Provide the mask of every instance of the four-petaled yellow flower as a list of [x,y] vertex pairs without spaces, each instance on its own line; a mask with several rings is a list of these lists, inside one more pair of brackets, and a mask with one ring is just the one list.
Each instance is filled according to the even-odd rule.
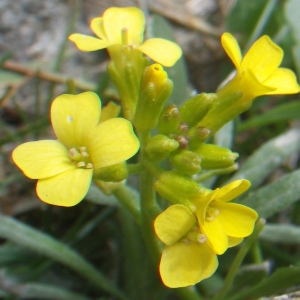
[[219,189],[213,191],[204,196],[197,199],[194,203],[196,206],[196,213],[201,231],[206,235],[208,244],[218,256],[226,251],[228,247],[234,246],[240,243],[244,238],[252,233],[255,222],[258,217],[257,213],[252,209],[243,205],[234,203],[227,203],[244,192],[250,187],[250,182],[246,180],[237,180]]
[[224,33],[221,38],[221,42],[223,47],[235,66],[237,70],[236,74],[232,80],[223,88],[218,93],[219,97],[226,93],[242,92],[242,99],[246,101],[251,101],[256,97],[263,95],[278,94],[291,94],[299,92],[299,86],[297,83],[295,75],[291,70],[283,68],[278,68],[283,58],[283,51],[280,47],[273,43],[271,39],[265,35],[258,39],[251,47],[243,59],[241,53],[238,43],[235,38],[229,33]]
[[51,121],[58,140],[43,140],[24,143],[14,150],[12,156],[14,161],[27,177],[38,180],[36,190],[41,200],[50,204],[62,206],[73,206],[82,200],[88,191],[92,178],[94,170],[122,162],[133,156],[139,150],[139,142],[133,131],[131,123],[123,118],[111,118],[99,124],[101,112],[101,101],[95,93],[87,92],[77,95],[61,95],[54,100],[51,107]]
[[153,60],[165,66],[170,67],[179,59],[182,53],[180,47],[173,42],[160,38],[152,38],[143,42],[143,34],[145,27],[145,19],[141,10],[135,7],[129,7],[123,8],[111,7],[104,12],[103,17],[94,18],[91,22],[91,28],[98,38],[84,35],[76,33],[71,35],[69,39],[74,42],[81,51],[93,51],[109,47],[115,45],[126,45],[138,49]]
[[176,204],[169,207],[156,218],[154,224],[155,232],[160,239],[166,246],[162,254],[159,269],[163,283],[167,286],[173,288],[183,287],[196,284],[200,281],[209,277],[214,273],[218,266],[218,261],[215,253],[206,242],[206,237],[199,229],[196,225],[196,219],[189,209],[183,205]]

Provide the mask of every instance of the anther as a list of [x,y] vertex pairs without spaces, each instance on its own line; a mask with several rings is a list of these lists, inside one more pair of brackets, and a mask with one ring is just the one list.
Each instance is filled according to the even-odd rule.
[[93,164],[91,163],[87,163],[86,168],[88,169],[92,169],[93,168]]
[[83,146],[79,148],[80,152],[83,153],[81,152],[86,152],[87,148],[84,146]]
[[206,239],[206,235],[202,234],[199,234],[197,237],[198,244],[199,243],[205,243],[207,238]]
[[81,161],[83,162],[79,162],[75,165],[80,168],[80,167],[84,167],[86,165],[85,162]]
[[81,152],[81,155],[84,157],[88,157],[90,155],[86,152]]

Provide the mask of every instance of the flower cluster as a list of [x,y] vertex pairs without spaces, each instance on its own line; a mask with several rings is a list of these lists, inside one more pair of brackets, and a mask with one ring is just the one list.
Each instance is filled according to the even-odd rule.
[[[88,36],[76,33],[69,37],[81,51],[92,51],[107,48],[111,59],[108,65],[108,73],[118,89],[120,106],[110,103],[101,112],[101,101],[94,92],[86,92],[76,95],[63,94],[54,100],[51,107],[51,121],[57,139],[28,142],[17,147],[12,154],[13,160],[27,177],[38,180],[36,190],[40,199],[49,204],[63,206],[72,206],[84,199],[92,180],[108,194],[118,181],[123,183],[129,173],[125,162],[141,149],[135,171],[147,174],[141,177],[141,210],[156,207],[154,197],[155,191],[172,204],[162,212],[153,220],[156,235],[165,245],[161,258],[159,269],[162,280],[166,286],[174,288],[192,285],[212,275],[218,267],[218,255],[222,255],[228,248],[239,244],[252,233],[258,215],[252,208],[230,202],[251,187],[248,180],[237,180],[223,187],[210,190],[201,186],[194,178],[203,170],[233,171],[238,154],[217,145],[207,143],[207,139],[225,124],[250,107],[254,98],[262,95],[298,93],[299,89],[294,73],[287,69],[279,68],[283,55],[283,51],[266,36],[261,37],[250,49],[243,59],[235,38],[227,32],[220,37],[223,47],[237,69],[233,78],[215,93],[197,95],[186,101],[178,108],[173,104],[165,105],[172,91],[173,83],[161,65],[168,67],[174,65],[181,55],[181,48],[173,42],[158,38],[151,38],[144,41],[145,19],[142,11],[135,7],[106,9],[102,17],[93,18],[91,28],[97,37]],[[141,224],[147,223],[151,212],[138,210],[133,213]],[[127,199],[128,206],[133,210],[132,199]],[[145,55],[157,63],[151,65]],[[168,158],[168,165],[159,163]],[[121,108],[124,118],[118,118]],[[149,197],[153,200],[149,208]],[[119,201],[125,201],[123,195]],[[157,134],[152,135],[153,128]]]

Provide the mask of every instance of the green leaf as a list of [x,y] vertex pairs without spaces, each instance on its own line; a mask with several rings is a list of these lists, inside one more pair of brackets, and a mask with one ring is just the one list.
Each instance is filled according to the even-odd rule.
[[239,123],[238,130],[239,132],[252,128],[256,128],[264,126],[281,121],[287,121],[295,119],[300,119],[300,102],[298,101],[299,102],[295,102],[279,105],[263,114],[253,117],[246,121],[240,124]]
[[257,190],[244,199],[242,199],[241,203],[250,207],[257,211],[260,217],[265,218],[272,216],[274,214],[279,212],[290,205],[299,200],[300,188],[299,181],[300,183],[300,170],[299,170],[285,176],[281,178],[275,182]]
[[228,300],[243,300],[248,299],[246,300],[258,299],[258,298],[272,295],[277,294],[286,290],[287,289],[299,284],[300,282],[300,268],[290,268],[281,268],[275,271],[271,276],[267,278],[262,282],[251,289],[245,291],[235,296],[231,296]]
[[293,48],[293,54],[297,70],[298,76],[300,76],[300,27],[299,18],[300,2],[297,0],[288,0],[290,1],[286,1],[284,8],[285,18],[286,16],[287,21],[289,24],[292,31],[292,34],[294,38],[296,44]]
[[6,216],[0,215],[0,237],[32,250],[63,264],[79,274],[81,276],[85,278],[99,289],[107,292],[118,297],[120,299],[127,300],[127,297],[115,286],[98,270],[81,256],[66,245],[56,240],[50,236],[28,226],[20,222]]
[[255,189],[281,164],[284,159],[290,156],[300,150],[300,128],[294,128],[262,145],[259,149],[252,154],[240,169],[230,180],[230,182],[239,179],[248,179],[251,183],[251,189]]
[[259,238],[262,240],[269,242],[287,245],[300,245],[300,226],[293,225],[289,224],[266,224],[262,232],[260,233]]
[[[174,85],[172,93],[167,103],[173,103],[177,105],[182,104],[184,100],[188,99],[190,95],[189,90],[187,72],[183,55],[176,63],[173,67],[166,69],[170,79],[172,80]],[[163,38],[172,41],[176,43],[172,28],[168,22],[162,17],[158,15],[152,15],[151,22],[149,28],[149,37],[154,37]]]

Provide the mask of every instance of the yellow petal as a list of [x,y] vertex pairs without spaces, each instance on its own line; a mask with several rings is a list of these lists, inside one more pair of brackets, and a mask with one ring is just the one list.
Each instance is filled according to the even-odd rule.
[[17,166],[23,171],[26,176],[32,179],[47,178],[61,173],[73,168],[74,167],[70,162],[67,149],[59,142],[54,140],[44,140],[40,141],[29,142],[22,144],[15,149],[12,154],[12,157]]
[[103,26],[105,34],[109,41],[115,44],[122,44],[122,31],[127,29],[128,41],[128,45],[140,45],[143,39],[143,35],[145,24],[145,19],[143,14],[141,10],[135,7],[129,7],[123,8],[111,7],[106,10],[103,15]]
[[251,186],[251,183],[247,180],[236,180],[218,190],[217,200],[222,202],[226,202],[230,201],[235,198],[242,194],[245,191]]
[[197,208],[197,217],[200,224],[200,225],[204,224],[206,216],[206,211],[208,206],[216,197],[219,191],[219,189],[217,189],[215,190],[210,192],[204,196],[197,199],[195,203]]
[[180,57],[181,57],[182,53],[181,48],[176,44],[170,41],[164,39],[158,38],[153,38],[145,41],[142,45],[138,47],[138,49],[148,56],[154,61],[164,66],[169,67],[173,66]]
[[272,40],[267,36],[263,36],[255,42],[251,47],[243,59],[241,66],[241,70],[248,69],[261,81],[266,79],[277,69],[281,62],[283,57],[283,52],[281,48],[272,42]]
[[240,238],[228,236],[228,247],[233,247],[241,243],[243,243],[241,242],[245,239],[244,238]]
[[90,156],[94,166],[94,169],[96,169],[112,165],[126,160],[133,156],[137,152],[139,148],[139,141],[135,135],[132,126],[130,122],[124,119],[120,118],[114,118],[106,121],[100,124],[92,130],[90,132],[89,138],[87,144],[87,149],[89,150]]
[[36,190],[38,195],[41,200],[49,204],[60,206],[65,206],[67,207],[76,205],[79,202],[84,198],[89,188],[91,181],[93,172],[92,169],[82,169],[73,167],[74,169],[69,170],[61,174],[45,179],[40,179],[37,184]]
[[218,266],[218,262],[217,257],[213,251],[209,247],[206,243],[200,244],[193,242],[187,244],[183,242],[178,242],[165,248],[162,255],[159,269],[162,280],[166,286],[173,288],[184,287],[194,285],[200,281],[209,277],[214,273]]
[[92,18],[90,26],[92,30],[99,38],[103,40],[107,40],[107,38],[104,31],[103,24],[103,19],[102,17]]
[[111,101],[104,107],[103,108],[101,112],[100,123],[101,123],[107,120],[112,118],[116,118],[120,113],[121,107],[113,102]]
[[183,205],[176,204],[178,205],[173,205],[169,207],[156,218],[154,224],[155,231],[160,240],[166,244],[166,245],[170,245],[176,242],[189,232],[191,228],[195,225],[196,219],[192,213]]
[[290,94],[299,93],[299,87],[295,74],[291,70],[282,68],[280,68],[273,72],[273,73],[269,78],[264,81],[264,84],[276,87],[276,90],[268,92],[267,94]]
[[53,101],[51,108],[51,119],[54,130],[58,139],[68,148],[85,146],[85,140],[91,129],[97,126],[100,118],[101,108],[101,104],[100,100],[96,94],[91,92],[87,92],[76,95],[71,95],[65,94],[58,97]]
[[101,49],[106,48],[111,45],[112,45],[112,43],[108,41],[99,39],[94,37],[80,34],[79,34],[76,33],[69,36],[69,40],[74,42],[78,48],[80,50],[86,52],[93,51]]
[[226,234],[223,228],[223,224],[220,223],[216,217],[215,219],[211,221],[207,221],[202,225],[200,224],[201,231],[206,235],[207,239],[207,244],[212,248],[215,253],[219,255],[224,253],[227,250],[228,246],[228,239]]
[[226,234],[233,237],[241,237],[239,238],[245,237],[251,234],[253,230],[256,221],[258,217],[257,213],[252,209],[248,207],[239,204],[231,203],[225,203],[217,202],[213,205],[219,210],[220,214],[215,217],[221,224]]
[[241,64],[242,58],[240,48],[236,40],[231,34],[226,32],[226,33],[223,34],[221,38],[221,42],[222,46],[229,57],[232,61],[236,68],[237,69],[239,69]]

